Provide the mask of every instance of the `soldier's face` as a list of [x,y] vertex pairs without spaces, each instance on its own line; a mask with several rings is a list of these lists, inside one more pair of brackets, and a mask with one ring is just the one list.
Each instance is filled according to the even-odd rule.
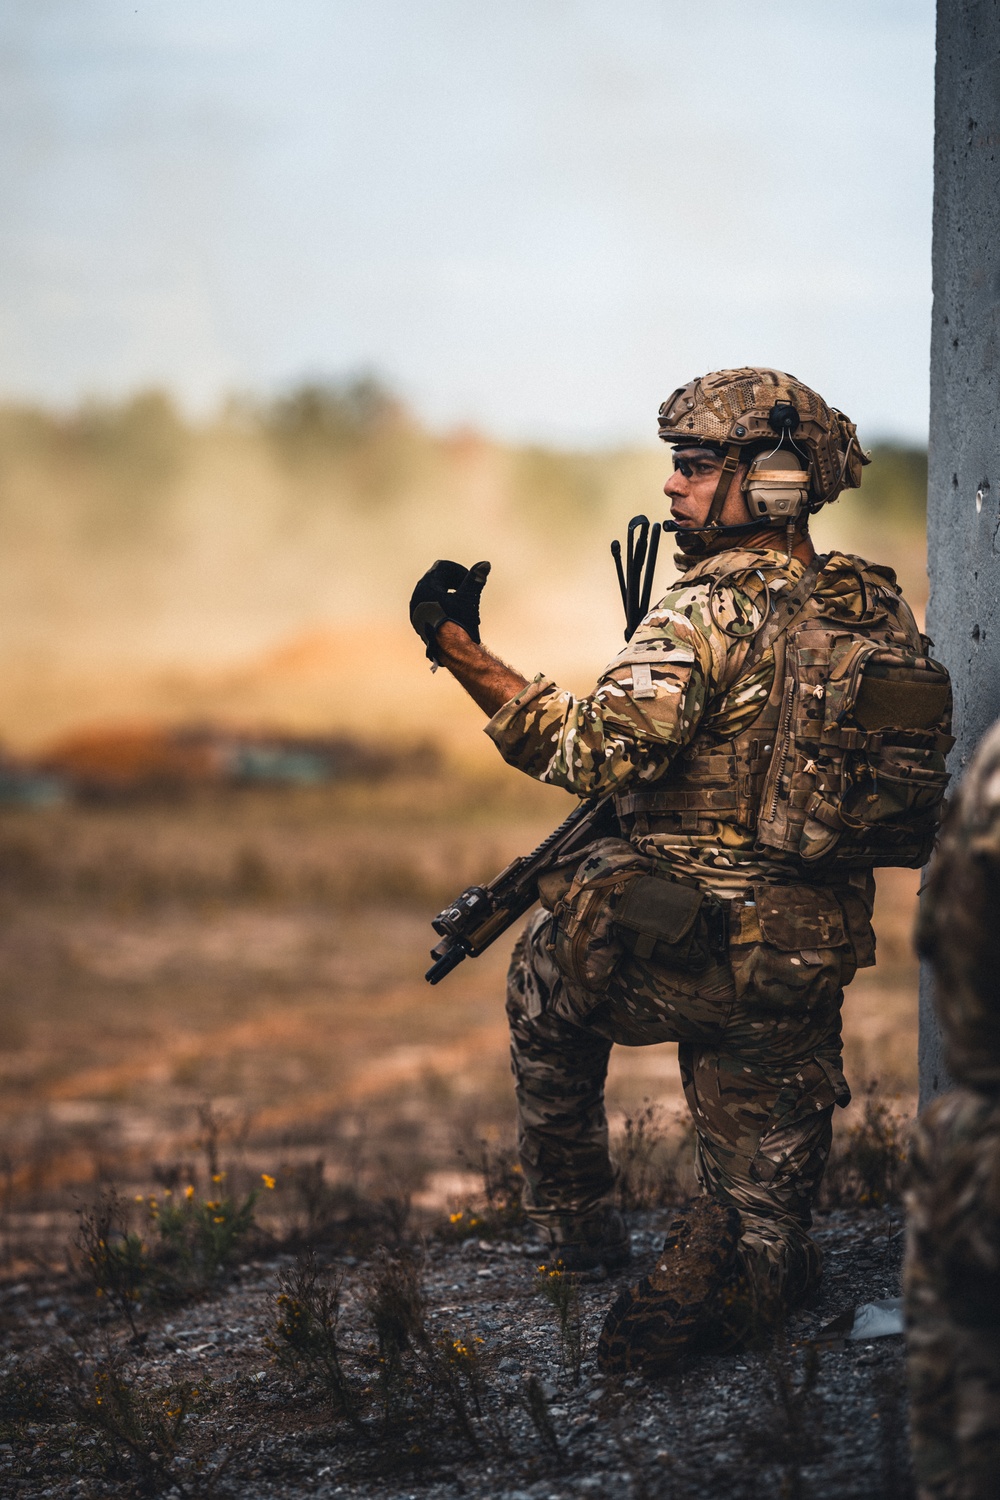
[[[702,447],[676,448],[673,453],[674,470],[662,488],[670,503],[671,517],[682,527],[696,528],[706,523],[722,467],[722,459]],[[751,519],[741,488],[747,466],[740,464],[734,475],[719,520],[722,525],[739,525]]]

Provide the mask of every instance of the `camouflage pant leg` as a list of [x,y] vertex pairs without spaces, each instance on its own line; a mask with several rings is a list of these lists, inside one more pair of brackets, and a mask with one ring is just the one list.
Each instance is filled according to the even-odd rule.
[[1000,1471],[1000,1102],[971,1090],[956,1090],[937,1099],[919,1119],[911,1152],[908,1198],[908,1238],[904,1282],[914,1462],[921,1500],[984,1500],[997,1494]]
[[841,1069],[841,1010],[844,987],[856,972],[853,951],[847,948],[784,949],[762,942],[736,945],[729,951],[737,1002],[727,1022],[723,1047],[709,1050],[681,1049],[682,1074],[688,1103],[698,1124],[698,1171],[705,1188],[739,1208],[742,1220],[740,1256],[763,1305],[792,1305],[812,1290],[821,1275],[821,1255],[808,1231],[831,1145],[833,1107],[847,1103],[851,1096]]
[[525,1186],[524,1201],[528,1215],[557,1241],[570,1240],[613,1199],[614,1175],[609,1156],[604,1086],[611,1045],[606,1038],[561,1014],[564,981],[544,945],[549,913],[540,911],[529,921],[514,950],[508,975],[507,1007],[518,1116],[518,1146]]
[[529,923],[512,959],[508,989],[513,1068],[517,1082],[520,1139],[529,1215],[562,1238],[570,1238],[582,1219],[611,1201],[614,1182],[608,1157],[603,1085],[610,1042],[637,1045],[681,1041],[684,1085],[698,1135],[699,1176],[706,1190],[735,1204],[743,1216],[742,1256],[763,1298],[793,1301],[807,1291],[819,1274],[819,1253],[808,1235],[811,1209],[829,1149],[832,1106],[847,1093],[839,1067],[840,956],[827,952],[815,962],[756,948],[695,976],[633,960],[624,963],[600,998],[575,991],[562,977],[546,947],[549,915],[541,911]]
[[791,1306],[817,1285],[821,1272],[821,1256],[808,1231],[814,1201],[830,1149],[833,1102],[825,1075],[812,1063],[803,1066],[801,1086],[777,1086],[773,1076],[742,1059],[720,1050],[680,1046],[682,1085],[697,1131],[696,1172],[707,1193],[735,1206],[741,1214],[740,1258],[762,1307]]

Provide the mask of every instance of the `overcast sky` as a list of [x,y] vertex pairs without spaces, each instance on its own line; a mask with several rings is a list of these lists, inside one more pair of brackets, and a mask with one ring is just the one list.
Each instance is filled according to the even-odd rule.
[[304,378],[375,370],[435,426],[474,425],[507,437],[594,444],[650,438],[659,400],[692,375],[724,364],[767,363],[796,372],[859,422],[863,437],[925,438],[927,410],[932,164],[933,0],[742,0],[221,0],[0,0],[0,393],[63,403],[163,383],[195,411],[208,411],[226,390],[276,391]]

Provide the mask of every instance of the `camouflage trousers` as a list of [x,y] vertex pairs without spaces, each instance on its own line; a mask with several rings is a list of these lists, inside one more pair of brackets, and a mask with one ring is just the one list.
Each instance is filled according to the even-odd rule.
[[611,1046],[678,1042],[683,1089],[697,1131],[696,1168],[703,1189],[738,1209],[742,1223],[740,1258],[759,1296],[770,1304],[792,1305],[814,1286],[820,1274],[820,1252],[808,1234],[813,1204],[830,1150],[833,1106],[850,1099],[841,1068],[840,1011],[844,986],[856,969],[851,949],[783,952],[762,942],[732,946],[728,961],[716,961],[700,973],[686,974],[629,956],[598,995],[566,981],[550,953],[550,914],[543,910],[530,919],[511,957],[507,1002],[518,1112],[519,1146],[529,1216],[557,1242],[579,1239],[613,1200],[615,1179],[609,1151],[604,1085]]
[[1000,1491],[1000,1098],[960,1088],[935,1100],[919,1119],[911,1152],[905,1287],[914,1462],[921,1500],[986,1500]]

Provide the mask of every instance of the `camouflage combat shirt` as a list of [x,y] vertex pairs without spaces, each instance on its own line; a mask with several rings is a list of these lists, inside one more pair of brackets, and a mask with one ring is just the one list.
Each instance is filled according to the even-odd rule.
[[981,741],[946,815],[936,854],[932,859],[921,903],[917,935],[920,952],[932,961],[936,970],[935,1007],[942,1027],[948,1071],[959,1084],[1000,1096],[1000,824],[1000,721],[996,722]]
[[[774,598],[796,586],[805,566],[781,552],[734,550],[696,561],[676,559],[687,570],[642,622],[626,649],[606,667],[591,695],[578,698],[541,673],[498,711],[485,728],[507,762],[540,781],[586,796],[659,780],[678,751],[703,729],[721,743],[753,723],[768,699],[774,675],[774,654],[768,650],[750,671],[744,670],[754,635],[733,635],[730,631],[762,625],[766,610],[765,580]],[[726,899],[740,896],[750,881],[787,881],[789,871],[756,846],[754,837],[720,819],[713,834],[674,831],[632,835],[634,844],[670,874]],[[835,591],[840,611],[856,603],[858,614],[864,609],[854,559],[838,567],[836,554],[824,569],[816,600]],[[632,662],[636,654],[648,659],[639,667]]]

